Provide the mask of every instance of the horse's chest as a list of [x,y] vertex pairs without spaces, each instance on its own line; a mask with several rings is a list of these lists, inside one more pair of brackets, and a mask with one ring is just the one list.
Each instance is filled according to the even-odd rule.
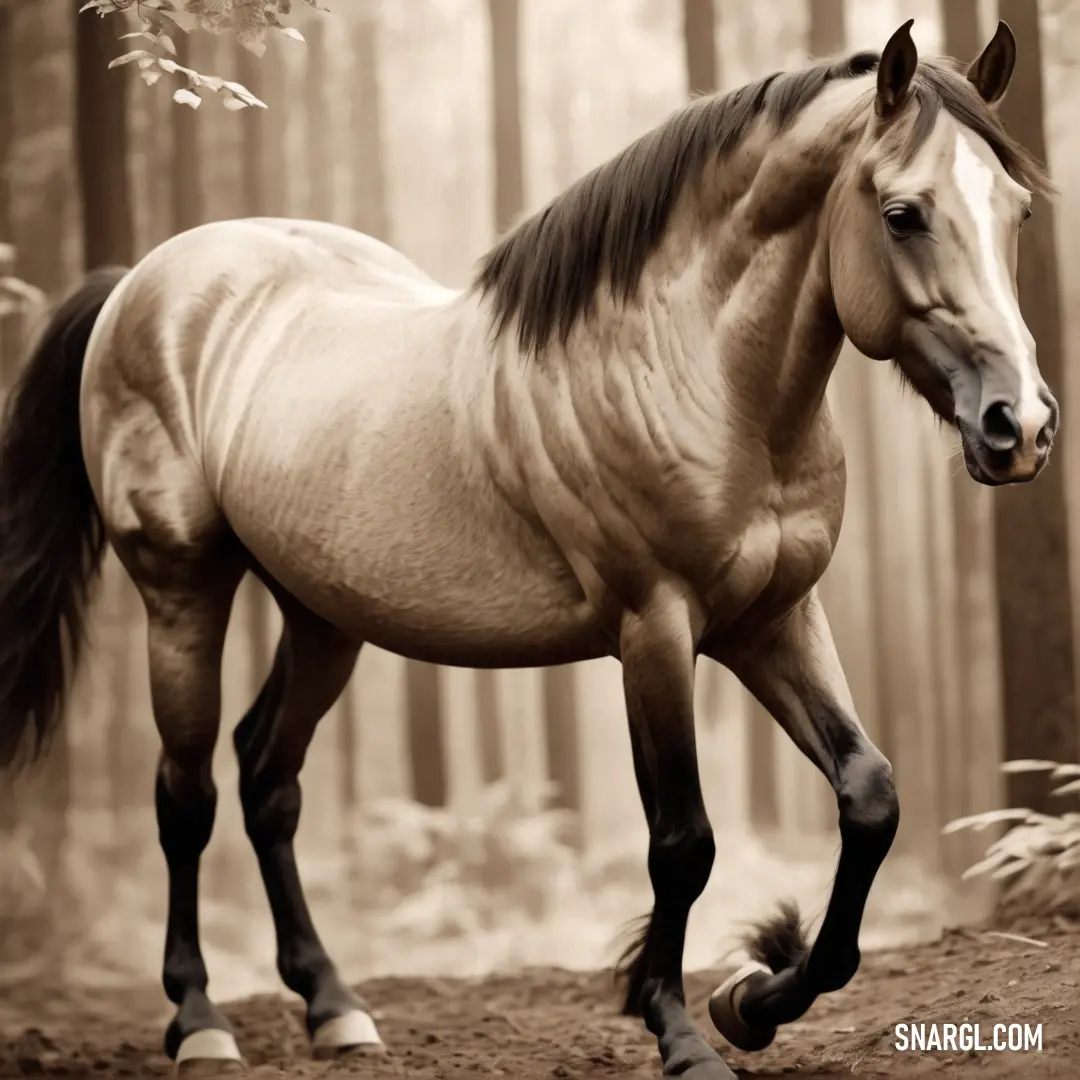
[[777,620],[803,599],[825,572],[834,551],[843,511],[843,490],[827,484],[810,492],[783,492],[768,505],[748,515],[723,564],[718,566],[708,597],[710,624],[716,633],[747,631]]

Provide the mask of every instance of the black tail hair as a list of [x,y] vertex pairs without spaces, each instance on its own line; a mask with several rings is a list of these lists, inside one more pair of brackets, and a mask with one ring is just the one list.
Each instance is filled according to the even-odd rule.
[[[781,901],[775,914],[752,925],[741,941],[751,957],[777,974],[789,967],[796,967],[810,951],[810,943],[796,902]],[[648,950],[652,921],[649,914],[628,924],[625,929],[625,946],[615,965],[614,973],[616,982],[624,987],[622,1014],[641,1017],[645,1003],[642,999],[648,972]]]
[[622,989],[622,1015],[642,1017],[644,1006],[643,996],[648,970],[647,950],[652,924],[651,913],[629,921],[623,929],[624,946],[615,964],[613,972],[616,984]]
[[105,302],[127,271],[109,266],[92,272],[56,309],[37,340],[6,405],[0,436],[0,768],[28,764],[42,754],[60,722],[69,678],[77,665],[84,636],[84,606],[100,570],[105,544],[103,522],[91,489],[82,453],[79,411],[80,389],[84,358],[92,329]]
[[751,958],[768,967],[775,975],[786,969],[798,966],[811,949],[806,928],[802,921],[798,906],[793,900],[780,902],[774,915],[755,924],[743,939],[743,944]]

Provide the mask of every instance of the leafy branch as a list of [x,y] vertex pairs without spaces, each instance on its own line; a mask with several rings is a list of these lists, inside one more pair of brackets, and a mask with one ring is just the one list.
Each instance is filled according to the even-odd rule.
[[[266,34],[276,32],[302,42],[305,38],[296,27],[286,25],[280,20],[291,15],[293,0],[84,0],[79,14],[90,12],[102,17],[116,13],[133,13],[139,19],[139,29],[120,36],[119,40],[137,39],[147,42],[147,46],[129,51],[111,61],[109,68],[135,63],[146,85],[153,85],[164,75],[180,77],[186,83],[174,92],[172,100],[195,109],[203,103],[199,90],[208,90],[218,94],[227,109],[238,110],[250,107],[266,108],[266,104],[240,83],[196,71],[177,62],[176,34],[202,29],[216,35],[227,32],[234,33],[239,43],[257,56],[262,56],[266,48]],[[299,0],[313,9],[324,10],[317,0]]]
[[[980,877],[1007,884],[1000,898],[1002,908],[1027,914],[1060,914],[1071,916],[1080,915],[1080,814],[1068,811],[1059,816],[1042,814],[1021,807],[993,810],[952,821],[943,830],[946,834],[965,829],[977,831],[1008,823],[1012,827],[986,849],[985,857],[963,873],[964,880]],[[1080,765],[1033,759],[1004,762],[1001,770],[1006,773],[1045,773],[1056,786],[1051,792],[1054,797],[1080,794]]]

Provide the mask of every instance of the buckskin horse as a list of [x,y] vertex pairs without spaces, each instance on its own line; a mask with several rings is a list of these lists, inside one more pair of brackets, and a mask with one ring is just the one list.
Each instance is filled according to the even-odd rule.
[[208,224],[167,240],[131,268],[92,273],[46,325],[10,402],[0,450],[0,760],[28,762],[59,724],[91,586],[110,542],[145,602],[154,717],[162,744],[155,801],[169,883],[163,987],[176,1008],[164,1045],[177,1063],[243,1060],[227,1020],[209,998],[197,916],[197,870],[216,815],[211,761],[219,733],[222,647],[235,590],[252,571],[275,596],[285,624],[267,682],[235,730],[244,818],[273,913],[280,976],[302,998],[315,1053],[384,1047],[367,1005],[344,984],[312,925],[294,855],[302,761],[317,724],[347,683],[363,642],[431,663],[477,667],[543,666],[613,655],[621,660],[635,774],[648,825],[653,911],[621,964],[627,1013],[640,1015],[657,1039],[665,1074],[712,1080],[734,1075],[687,1017],[682,960],[688,913],[710,876],[716,850],[697,771],[692,691],[698,654],[731,668],[834,787],[842,847],[827,912],[811,947],[792,908],[761,924],[745,967],[711,997],[712,1020],[731,1044],[752,1051],[856,974],[863,905],[897,828],[899,808],[889,763],[861,729],[815,586],[830,560],[844,513],[845,461],[824,393],[845,334],[869,359],[891,360],[940,418],[957,429],[970,477],[988,486],[1032,480],[1046,464],[1060,418],[1017,303],[1015,250],[1033,193],[1050,190],[1045,173],[1004,130],[993,108],[1009,85],[1017,45],[1004,23],[971,66],[918,58],[907,21],[878,53],[857,52],[693,101],[512,230],[483,259],[470,289],[447,290],[390,247],[347,229],[314,222],[260,219]]

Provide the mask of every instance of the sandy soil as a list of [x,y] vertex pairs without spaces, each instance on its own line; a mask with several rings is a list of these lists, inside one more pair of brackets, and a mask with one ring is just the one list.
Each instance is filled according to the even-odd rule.
[[[856,980],[846,990],[819,1001],[804,1020],[782,1029],[771,1049],[752,1057],[727,1050],[729,1064],[750,1076],[798,1075],[822,1078],[861,1075],[924,1077],[946,1068],[951,1076],[1073,1078],[1080,1063],[1080,929],[1035,924],[1015,929],[1042,944],[1030,944],[988,931],[951,931],[932,944],[868,955]],[[226,1006],[254,1077],[354,1077],[372,1080],[505,1076],[521,1080],[575,1080],[595,1077],[658,1078],[656,1046],[638,1022],[617,1016],[607,974],[541,969],[469,980],[418,978],[373,980],[360,988],[376,1009],[390,1055],[317,1064],[309,1059],[299,1009],[289,1000],[263,995]],[[27,982],[0,1003],[0,1077],[49,1076],[113,1078],[169,1075],[170,1066],[159,1050],[164,997],[158,988],[138,987],[74,991]],[[1042,1053],[898,1053],[893,1046],[893,1025],[904,1021],[955,1023],[979,1021],[986,1039],[995,1022],[1043,1024]],[[723,976],[721,972],[691,975],[687,988],[705,1031],[711,1031],[704,1010],[707,994]]]

